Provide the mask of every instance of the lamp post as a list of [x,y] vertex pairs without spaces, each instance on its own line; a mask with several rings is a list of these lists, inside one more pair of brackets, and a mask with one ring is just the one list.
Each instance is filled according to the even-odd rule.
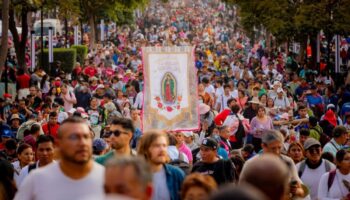
[[35,46],[35,31],[31,31],[31,69],[33,73],[35,68],[36,62]]
[[44,31],[43,16],[43,7],[44,1],[42,1],[41,8],[41,37],[40,35],[41,39],[41,67],[43,70],[44,58],[44,37],[43,33]]
[[49,27],[48,34],[48,42],[49,58],[49,70],[51,73],[51,67],[54,59],[53,56],[53,43],[52,41],[53,37],[52,39],[53,33],[53,28],[51,27]]

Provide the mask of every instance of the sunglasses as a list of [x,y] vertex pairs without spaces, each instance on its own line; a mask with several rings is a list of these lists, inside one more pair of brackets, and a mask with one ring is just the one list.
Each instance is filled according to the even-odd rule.
[[118,137],[123,133],[124,134],[128,134],[128,132],[117,130],[113,131],[109,131],[109,135],[113,135],[112,134],[117,137]]

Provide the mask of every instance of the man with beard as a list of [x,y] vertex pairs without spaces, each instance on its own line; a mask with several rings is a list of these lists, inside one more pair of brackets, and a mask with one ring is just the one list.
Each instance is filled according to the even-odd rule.
[[131,148],[130,143],[133,137],[133,135],[135,131],[135,129],[131,120],[126,118],[118,118],[113,120],[110,126],[110,130],[108,134],[110,135],[111,143],[112,148],[113,150],[102,156],[96,158],[95,161],[100,164],[105,165],[106,161],[113,157],[124,156],[136,155],[136,151],[135,153]]
[[16,195],[15,200],[40,200],[49,199],[53,200],[60,199],[104,199],[104,193],[103,189],[104,181],[104,168],[96,163],[91,159],[92,155],[92,133],[89,127],[82,118],[71,117],[62,122],[58,132],[58,150],[61,157],[60,161],[34,171],[27,177],[19,188],[18,192]]
[[166,134],[161,132],[151,131],[153,132],[146,132],[141,138],[138,149],[138,154],[144,157],[149,164],[151,168],[153,175],[153,200],[161,200],[166,199],[179,200],[180,198],[179,192],[185,175],[183,171],[180,168],[166,164],[168,160],[167,150],[168,146],[168,138]]

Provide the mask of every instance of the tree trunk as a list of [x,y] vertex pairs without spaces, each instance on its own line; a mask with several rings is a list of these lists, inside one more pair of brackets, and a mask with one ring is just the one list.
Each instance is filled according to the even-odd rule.
[[89,45],[91,50],[94,49],[95,45],[95,36],[96,38],[95,34],[96,36],[95,29],[95,25],[94,16],[90,15],[88,20],[90,28],[90,45]]
[[312,33],[310,36],[310,43],[312,52],[311,63],[310,61],[311,65],[310,68],[314,70],[318,69],[317,68],[317,32],[316,34]]
[[64,18],[65,32],[65,47],[68,48],[68,41],[69,43],[68,33],[69,29],[68,31],[68,21],[67,17]]
[[303,36],[300,41],[300,48],[298,61],[303,64],[305,63],[305,58],[307,46],[307,36]]
[[8,49],[8,39],[9,21],[9,0],[3,0],[2,7],[2,33],[1,40],[0,59],[0,78],[1,76],[2,66],[4,66],[7,57]]
[[28,32],[28,27],[27,16],[28,10],[27,12],[26,8],[22,8],[21,13],[21,18],[22,30],[21,39],[19,36],[16,27],[15,17],[13,8],[10,8],[9,13],[9,28],[12,34],[13,38],[14,45],[17,57],[18,65],[18,67],[23,68],[26,72],[27,70],[26,64],[25,60],[26,44]]

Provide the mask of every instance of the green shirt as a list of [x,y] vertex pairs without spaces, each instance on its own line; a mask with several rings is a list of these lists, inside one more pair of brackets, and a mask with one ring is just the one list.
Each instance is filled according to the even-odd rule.
[[105,164],[109,159],[114,157],[114,151],[111,151],[103,155],[96,158],[95,159],[96,162],[102,165],[106,165]]
[[323,132],[322,128],[318,125],[314,127],[309,129],[310,134],[310,138],[311,137],[319,141],[320,141],[320,137]]
[[[96,162],[102,165],[105,165],[107,161],[115,156],[115,150],[111,150],[113,151],[110,151],[107,153],[101,156],[98,156],[96,159],[95,157],[95,162]],[[132,156],[136,156],[137,154],[135,150],[131,149],[130,155],[131,154]]]

